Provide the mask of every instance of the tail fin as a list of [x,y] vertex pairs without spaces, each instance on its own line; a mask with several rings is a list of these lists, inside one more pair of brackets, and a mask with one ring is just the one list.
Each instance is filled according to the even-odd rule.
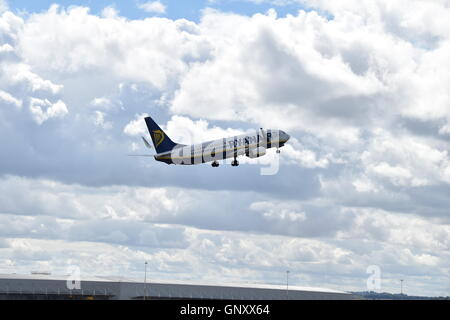
[[158,125],[154,121],[151,117],[146,117],[145,119],[147,127],[153,142],[153,144],[157,153],[161,153],[169,151],[171,151],[177,144],[172,141]]

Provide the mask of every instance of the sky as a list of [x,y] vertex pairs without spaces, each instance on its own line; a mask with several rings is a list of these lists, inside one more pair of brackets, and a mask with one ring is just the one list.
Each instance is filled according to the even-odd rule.
[[294,0],[281,0],[277,1],[259,0],[246,0],[242,1],[234,0],[202,0],[180,1],[175,0],[157,1],[140,1],[136,0],[128,1],[121,0],[117,1],[102,0],[72,1],[61,1],[57,2],[44,0],[32,2],[24,0],[16,0],[14,1],[9,1],[11,7],[20,12],[33,13],[45,11],[52,5],[56,3],[67,8],[71,6],[80,6],[89,7],[91,14],[100,14],[105,7],[112,7],[119,11],[121,16],[131,19],[143,19],[153,16],[162,16],[171,19],[185,19],[196,22],[199,22],[202,15],[202,11],[206,8],[213,8],[225,12],[233,12],[246,15],[251,15],[257,13],[263,13],[272,8],[276,8],[279,15],[296,14],[299,10],[308,8],[306,5]]
[[[450,295],[450,24],[450,2],[446,0],[370,0],[126,1],[0,1],[0,273],[28,273],[33,270],[64,274],[69,266],[79,266],[82,275],[110,275],[144,279],[144,261],[148,261],[148,279],[208,282],[284,284],[289,269],[289,285],[320,287],[351,291],[365,291],[373,269],[380,270],[380,291],[399,292],[401,278],[406,294],[438,296]],[[278,156],[273,149],[261,160],[240,159],[240,167],[225,165],[170,166],[147,158],[126,157],[131,153],[147,152],[139,136],[147,134],[143,118],[150,114],[176,143],[190,143],[219,138],[262,127],[285,130],[292,137]],[[279,160],[280,166],[276,175],[261,175],[261,169]]]

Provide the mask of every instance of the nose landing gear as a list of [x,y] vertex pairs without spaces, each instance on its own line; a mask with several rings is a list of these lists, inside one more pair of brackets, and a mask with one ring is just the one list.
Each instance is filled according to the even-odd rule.
[[213,166],[211,167],[218,167],[219,165],[220,164],[216,161],[213,161],[211,165]]
[[236,160],[233,160],[231,164],[233,166],[238,166],[239,164],[240,163]]

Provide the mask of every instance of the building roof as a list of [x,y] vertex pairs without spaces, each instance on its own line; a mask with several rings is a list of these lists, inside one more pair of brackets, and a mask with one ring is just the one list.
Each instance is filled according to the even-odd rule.
[[[223,283],[204,281],[157,280],[149,278],[148,277],[147,282],[148,285],[154,284],[169,285],[183,285],[196,286],[219,287],[245,288],[281,290],[286,290],[286,285],[263,284],[257,283]],[[17,274],[0,274],[0,280],[30,280],[65,281],[69,279],[69,275],[57,275],[34,273],[29,275]],[[120,283],[144,283],[143,278],[142,280],[113,276],[82,276],[80,281],[85,282],[97,282]],[[301,291],[326,293],[351,294],[346,292],[332,289],[302,286],[297,286],[289,285],[289,291]]]

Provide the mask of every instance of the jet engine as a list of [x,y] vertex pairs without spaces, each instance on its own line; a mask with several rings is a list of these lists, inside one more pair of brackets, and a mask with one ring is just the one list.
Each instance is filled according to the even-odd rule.
[[254,148],[249,150],[247,155],[248,157],[253,159],[258,157],[263,156],[266,154],[266,148],[262,147],[258,147],[260,148]]

